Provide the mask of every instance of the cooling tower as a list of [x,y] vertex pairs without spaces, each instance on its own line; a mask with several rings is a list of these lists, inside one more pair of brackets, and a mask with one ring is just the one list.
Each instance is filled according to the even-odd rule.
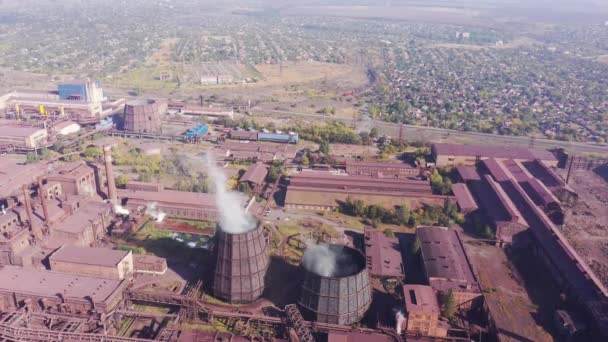
[[262,227],[260,226],[255,229],[244,233],[232,234],[218,230],[216,247],[217,259],[213,285],[214,296],[231,303],[246,303],[254,301],[260,297],[264,290],[264,279],[268,265],[269,259],[266,249],[267,247]]
[[302,267],[305,272],[301,295],[299,303],[304,313],[317,322],[346,325],[355,323],[361,320],[371,303],[371,290],[368,273],[365,264],[365,257],[355,249],[339,245],[327,245],[338,256],[334,274],[328,277],[323,276],[316,273],[303,264]]
[[161,115],[165,113],[167,109],[167,102],[162,100],[135,100],[129,101],[125,104],[124,113],[124,130],[133,132],[150,133],[160,133],[161,129]]

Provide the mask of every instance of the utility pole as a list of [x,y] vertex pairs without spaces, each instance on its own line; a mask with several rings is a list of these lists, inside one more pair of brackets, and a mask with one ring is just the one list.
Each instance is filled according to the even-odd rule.
[[570,183],[569,182],[570,177],[572,168],[574,161],[575,156],[571,156],[573,157],[570,157],[570,163],[568,169],[567,177],[566,180],[566,184]]

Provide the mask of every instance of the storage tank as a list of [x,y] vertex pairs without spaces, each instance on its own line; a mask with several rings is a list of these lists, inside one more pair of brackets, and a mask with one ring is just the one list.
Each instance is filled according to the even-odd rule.
[[[307,248],[304,255],[302,266],[304,273],[304,279],[299,303],[305,315],[318,322],[345,325],[352,324],[360,321],[371,305],[371,290],[368,273],[365,263],[365,258],[362,253],[352,248],[341,245],[320,245],[313,248]],[[323,269],[322,266],[332,262],[332,267]]]
[[216,297],[231,303],[248,303],[257,300],[262,294],[264,290],[264,280],[269,261],[266,241],[262,227],[258,226],[257,228],[243,233],[233,234],[218,230],[216,248],[217,258],[213,286],[213,292]]

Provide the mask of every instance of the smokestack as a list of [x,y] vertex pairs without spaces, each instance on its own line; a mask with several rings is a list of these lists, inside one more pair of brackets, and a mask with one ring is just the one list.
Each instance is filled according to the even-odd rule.
[[117,195],[114,177],[113,174],[112,162],[111,151],[111,146],[107,145],[103,147],[104,153],[105,168],[107,181],[108,185],[108,197],[112,205],[117,205]]
[[42,178],[38,176],[37,180],[38,184],[38,194],[40,198],[41,204],[43,209],[44,219],[45,224],[50,227],[51,224],[48,212],[48,208],[45,196],[43,193],[43,189]]
[[25,185],[23,185],[22,188],[23,193],[24,197],[24,203],[28,220],[30,228],[30,231],[33,232],[33,231],[32,211],[29,200],[29,195],[27,189]]

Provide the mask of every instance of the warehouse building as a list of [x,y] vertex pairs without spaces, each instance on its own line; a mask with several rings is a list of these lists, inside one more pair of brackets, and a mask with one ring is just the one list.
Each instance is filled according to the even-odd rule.
[[158,210],[164,213],[169,217],[216,222],[219,216],[219,211],[216,205],[214,195],[212,194],[176,191],[172,190],[151,191],[118,190],[118,198],[131,210],[143,210],[152,203],[156,204]]
[[449,326],[447,322],[439,320],[441,311],[435,292],[432,287],[423,285],[417,285],[409,284],[402,286],[405,309],[405,318],[401,323],[400,330],[409,334],[417,336],[440,337],[446,337]]
[[48,134],[46,129],[31,126],[23,125],[16,121],[12,121],[0,119],[0,145],[12,145],[21,148],[39,148],[47,145]]
[[388,178],[381,178],[362,176],[353,176],[328,172],[313,171],[309,172],[305,171],[290,177],[285,200],[285,207],[292,209],[321,210],[334,210],[349,197],[364,200],[366,204],[376,204],[384,206],[400,206],[406,203],[412,208],[418,208],[425,204],[434,205],[442,205],[448,196],[433,195],[432,190],[428,181]]
[[167,264],[166,259],[150,255],[135,254],[133,257],[134,272],[137,273],[154,274],[161,275],[166,273],[167,269]]
[[249,183],[250,187],[253,189],[257,189],[265,183],[265,179],[268,173],[268,169],[267,166],[260,162],[258,162],[249,166],[245,173],[241,177],[238,182],[245,182]]
[[518,161],[525,161],[540,160],[547,165],[553,167],[557,166],[558,162],[554,155],[547,151],[530,149],[520,147],[469,145],[443,144],[434,144],[432,147],[432,155],[437,167],[454,166],[475,166],[479,161],[492,158],[500,161],[510,159]]
[[445,295],[451,292],[453,295],[458,308],[466,310],[481,304],[482,299],[482,295],[463,247],[457,232],[444,227],[418,227],[416,231],[416,236],[420,244],[420,250],[423,268],[429,284],[435,292],[441,295]]
[[97,191],[97,181],[95,175],[95,170],[82,161],[77,162],[62,164],[46,177],[47,184],[51,184],[58,183],[61,188],[61,193],[65,196],[76,196],[91,197],[95,195]]
[[130,251],[113,250],[104,248],[80,247],[68,245],[61,247],[49,257],[49,262],[51,270],[59,272],[111,279],[128,279],[134,274],[134,264],[132,252]]
[[22,195],[22,186],[27,186],[28,188],[32,185],[36,183],[38,177],[45,175],[47,172],[47,166],[43,164],[39,163],[28,164],[16,159],[4,156],[0,156],[0,203],[6,200],[12,196]]
[[368,269],[368,273],[372,276],[379,277],[393,277],[403,279],[404,275],[404,269],[399,241],[396,237],[391,238],[387,237],[384,232],[376,230],[372,228],[366,228],[364,232],[364,241],[366,261],[366,265]]
[[31,312],[58,313],[67,316],[89,318],[94,317],[103,322],[123,302],[123,292],[129,283],[125,280],[107,279],[69,274],[51,271],[30,269],[12,266],[6,266],[0,270],[0,311],[12,311],[20,309],[26,309]]
[[350,175],[360,175],[376,177],[393,178],[402,178],[415,177],[420,175],[420,169],[417,168],[405,163],[360,162],[348,160],[345,163],[346,172]]

